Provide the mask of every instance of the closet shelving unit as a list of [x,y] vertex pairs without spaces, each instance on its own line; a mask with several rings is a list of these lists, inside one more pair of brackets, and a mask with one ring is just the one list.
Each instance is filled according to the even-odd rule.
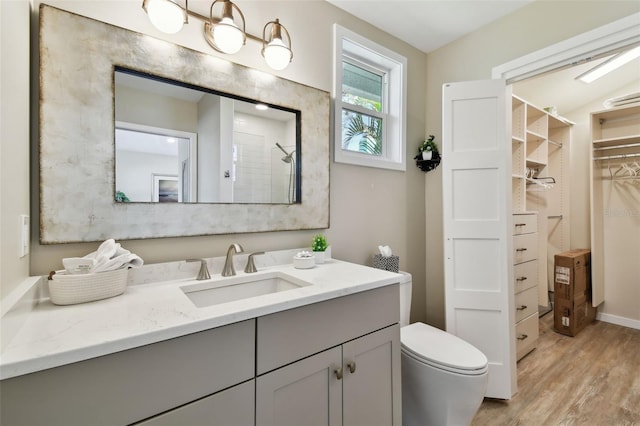
[[607,303],[623,305],[632,310],[639,307],[628,307],[629,299],[638,297],[628,293],[637,286],[637,278],[640,274],[640,265],[632,260],[640,257],[637,238],[637,220],[634,216],[638,210],[640,186],[640,123],[640,103],[591,113],[592,158],[591,165],[591,240],[592,262],[592,303],[595,307],[605,301],[605,285],[607,289]]
[[512,194],[514,253],[514,286],[516,306],[516,349],[518,361],[537,346],[539,306],[548,306],[549,278],[549,258],[553,265],[553,257],[557,252],[567,250],[569,242],[568,203],[562,200],[568,200],[568,155],[571,133],[571,122],[551,114],[514,95],[512,99]]

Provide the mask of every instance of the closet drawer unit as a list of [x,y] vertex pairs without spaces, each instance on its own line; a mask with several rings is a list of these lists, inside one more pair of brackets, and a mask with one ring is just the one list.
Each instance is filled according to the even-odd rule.
[[515,313],[516,323],[520,321],[534,313],[537,313],[538,308],[537,291],[537,287],[533,287],[526,290],[515,295]]
[[525,214],[513,214],[513,235],[517,235],[524,234],[533,233],[537,232],[537,214],[533,213],[529,213]]
[[518,361],[536,347],[539,332],[538,315],[536,311],[535,313],[516,324],[516,352]]
[[514,235],[513,251],[514,249],[513,263],[517,264],[537,259],[538,247],[538,236],[536,232],[531,234]]
[[538,259],[526,262],[517,264],[514,267],[514,292],[517,294],[532,287],[536,287],[538,284]]

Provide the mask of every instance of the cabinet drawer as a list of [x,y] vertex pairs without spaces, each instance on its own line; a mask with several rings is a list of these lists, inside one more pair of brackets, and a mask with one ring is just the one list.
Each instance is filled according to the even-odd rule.
[[537,214],[533,213],[527,214],[513,214],[513,235],[517,235],[537,232]]
[[[120,425],[133,423],[253,378],[255,357],[255,323],[253,319],[91,359],[9,379],[2,380],[2,423],[14,425]],[[31,409],[36,400],[39,409]]]
[[531,234],[514,235],[513,251],[514,249],[513,263],[517,264],[537,259],[538,244],[537,233]]
[[514,292],[517,294],[531,287],[537,287],[538,281],[538,259],[526,262],[517,264],[514,267]]
[[259,375],[326,349],[399,322],[399,294],[398,285],[394,284],[380,288],[346,296],[260,317],[257,321],[257,374]]
[[252,425],[254,421],[255,380],[249,381],[204,398],[134,425],[137,426],[160,426],[193,425],[224,426],[233,425]]
[[526,318],[535,312],[537,313],[538,309],[537,287],[532,287],[528,289],[515,295],[515,313],[516,323]]
[[516,348],[517,360],[519,360],[535,348],[537,343],[539,333],[538,314],[536,312],[520,322],[516,326]]

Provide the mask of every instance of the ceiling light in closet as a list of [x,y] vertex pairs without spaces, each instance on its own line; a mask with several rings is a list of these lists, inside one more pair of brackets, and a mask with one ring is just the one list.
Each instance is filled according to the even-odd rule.
[[590,83],[616,69],[639,57],[640,57],[640,45],[634,48],[617,54],[597,66],[575,78],[576,79],[586,83]]

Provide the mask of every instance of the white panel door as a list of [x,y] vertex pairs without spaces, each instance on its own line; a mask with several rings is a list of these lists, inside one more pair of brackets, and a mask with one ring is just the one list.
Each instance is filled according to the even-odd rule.
[[502,79],[470,82],[448,83],[443,86],[443,192],[446,324],[447,331],[469,342],[483,352],[489,360],[489,381],[486,397],[510,399],[517,390],[514,307],[514,292],[512,287],[513,263],[511,229],[511,92]]

